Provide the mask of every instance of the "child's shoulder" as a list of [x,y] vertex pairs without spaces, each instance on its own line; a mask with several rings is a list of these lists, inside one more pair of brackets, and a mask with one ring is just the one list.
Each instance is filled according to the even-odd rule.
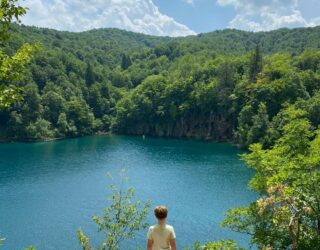
[[173,230],[173,226],[168,224],[166,224],[166,228],[170,230]]

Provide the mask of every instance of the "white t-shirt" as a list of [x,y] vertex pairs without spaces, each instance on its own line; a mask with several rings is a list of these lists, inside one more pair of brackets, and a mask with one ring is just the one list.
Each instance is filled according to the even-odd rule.
[[153,240],[153,250],[160,250],[171,249],[169,242],[171,240],[176,238],[174,230],[174,228],[170,225],[164,224],[166,225],[155,224],[157,225],[154,225],[149,228],[147,236],[148,240]]

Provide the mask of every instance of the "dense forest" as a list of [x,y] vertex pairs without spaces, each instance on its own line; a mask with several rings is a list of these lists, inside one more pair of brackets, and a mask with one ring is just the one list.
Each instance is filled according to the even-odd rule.
[[[26,13],[26,9],[16,6],[16,0],[5,0],[0,2],[0,136],[1,140],[38,140],[86,135],[98,132],[109,132],[180,137],[195,137],[220,141],[232,141],[248,148],[250,152],[241,156],[245,163],[256,171],[248,186],[261,197],[247,206],[228,210],[222,225],[236,231],[250,235],[251,244],[262,250],[282,249],[301,250],[318,250],[320,243],[320,76],[320,27],[255,33],[232,30],[226,30],[182,38],[153,37],[114,29],[104,29],[78,33],[60,32],[52,30],[21,26],[11,22]],[[94,220],[106,237],[100,249],[119,249],[119,241],[134,237],[134,232],[147,227],[144,221],[148,213],[149,203],[139,210],[141,202],[133,203],[134,190],[130,189],[123,193],[115,188],[111,206],[104,209],[105,215],[101,218],[94,216]],[[195,243],[194,249],[217,250],[225,249],[242,250],[233,240],[222,240],[205,244]],[[87,236],[79,228],[78,237],[83,250],[93,250]],[[0,247],[4,240],[0,238]]]
[[320,115],[320,28],[282,29],[276,31],[255,33],[233,30],[224,30],[182,38],[156,37],[114,29],[101,29],[78,33],[65,32],[13,24],[10,27],[10,39],[2,46],[7,54],[11,55],[25,43],[38,44],[34,58],[25,71],[23,79],[15,83],[24,86],[23,99],[8,109],[1,111],[0,120],[0,136],[2,140],[32,140],[80,136],[101,132],[107,132],[159,136],[204,138],[219,141],[230,141],[246,146],[254,142],[260,142],[267,146],[272,144],[279,136],[279,128],[287,118],[284,111],[289,105],[294,105],[306,111],[315,128],[319,125]]

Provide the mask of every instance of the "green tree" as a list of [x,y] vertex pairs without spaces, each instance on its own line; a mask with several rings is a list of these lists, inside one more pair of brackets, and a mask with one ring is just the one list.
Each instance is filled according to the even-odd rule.
[[[104,250],[116,250],[120,249],[120,243],[126,240],[134,237],[136,232],[146,228],[148,225],[146,222],[146,217],[149,211],[150,206],[150,202],[143,204],[139,200],[135,201],[133,200],[135,193],[134,189],[132,188],[125,190],[123,186],[126,179],[122,170],[121,175],[121,183],[119,187],[115,185],[111,185],[110,189],[114,192],[110,198],[111,202],[110,206],[104,209],[104,213],[102,217],[97,216],[93,216],[93,220],[98,226],[98,232],[103,232],[105,239],[102,243],[99,249]],[[82,250],[93,250],[94,248],[90,246],[89,239],[80,228],[78,231],[78,238],[82,246]]]
[[252,126],[249,130],[247,136],[246,142],[248,145],[254,143],[259,142],[263,145],[265,145],[265,140],[267,140],[263,137],[266,135],[267,130],[269,126],[269,118],[266,107],[265,103],[260,103],[258,109],[257,114],[252,117]]
[[22,115],[15,111],[12,111],[9,116],[8,127],[6,132],[8,137],[11,138],[16,139],[14,138],[19,138],[23,137],[23,131],[24,127],[23,126],[23,119]]
[[64,136],[68,135],[70,129],[69,126],[67,119],[67,117],[65,113],[60,113],[58,118],[57,125],[58,131],[60,136]]
[[8,34],[7,30],[12,20],[15,20],[19,22],[19,18],[24,15],[26,14],[26,8],[17,5],[18,0],[1,0],[0,5],[0,41],[2,42],[7,38]]
[[252,243],[256,244],[263,249],[269,247],[272,249],[317,249],[320,243],[320,187],[318,184],[320,180],[320,158],[319,154],[320,144],[320,130],[313,131],[309,120],[305,118],[306,114],[302,111],[295,112],[289,109],[288,112],[289,121],[281,130],[282,135],[271,149],[262,149],[262,144],[254,144],[250,146],[251,153],[242,156],[246,163],[256,171],[256,174],[249,184],[251,188],[261,194],[262,197],[248,207],[232,209],[227,213],[227,218],[222,224],[240,232],[250,234]]
[[262,57],[261,50],[259,45],[257,45],[254,52],[251,57],[249,68],[249,78],[250,82],[255,82],[257,78],[257,75],[261,72],[262,68]]
[[[220,241],[212,242],[208,242],[203,245],[201,245],[199,241],[195,242],[193,248],[193,250],[245,250],[245,248],[238,247],[236,242],[232,240],[218,240]],[[191,250],[191,248],[187,247],[185,247],[184,250]]]
[[205,244],[202,248],[204,250],[245,250],[244,248],[238,247],[236,242],[232,240],[219,240],[221,241],[214,242],[210,242]]
[[42,95],[41,98],[41,102],[43,106],[44,110],[44,118],[49,121],[53,124],[56,124],[60,113],[65,111],[65,106],[66,102],[65,100],[60,94],[53,91],[48,91],[48,92]]
[[74,97],[72,97],[70,101],[66,103],[67,109],[67,110],[66,114],[69,122],[73,124],[76,128],[77,133],[73,135],[86,135],[92,133],[93,130],[94,120],[95,119],[93,114],[86,102],[84,100]]
[[86,84],[90,86],[91,85],[95,82],[95,76],[92,65],[89,63],[87,63],[85,74],[85,78]]
[[[0,48],[0,110],[5,108],[9,108],[12,104],[22,99],[21,90],[16,83],[22,80],[25,67],[32,57],[31,55],[35,48],[36,47],[26,44],[19,49],[15,55],[10,56],[3,52],[3,48]],[[8,28],[10,24],[13,20],[19,21],[19,18],[26,13],[26,9],[20,6],[17,6],[17,0],[2,0],[0,3],[0,43],[2,44],[8,37]]]
[[49,139],[54,137],[54,134],[52,130],[51,129],[51,123],[41,118],[40,118],[35,121],[37,122],[32,122],[27,126],[26,131],[26,135],[28,139]]
[[128,69],[132,64],[132,62],[130,56],[126,55],[127,54],[122,54],[122,57],[121,68],[124,70]]
[[23,79],[23,73],[26,66],[28,64],[32,57],[31,55],[35,48],[35,47],[27,44],[22,46],[15,55],[11,57],[7,55],[0,49],[0,109],[8,108],[14,103],[22,99],[22,88],[15,84]]
[[35,84],[27,84],[24,89],[24,101],[21,108],[23,115],[25,124],[26,123],[34,122],[35,121],[42,116],[43,112],[43,107],[41,103],[41,97],[38,88],[39,87]]

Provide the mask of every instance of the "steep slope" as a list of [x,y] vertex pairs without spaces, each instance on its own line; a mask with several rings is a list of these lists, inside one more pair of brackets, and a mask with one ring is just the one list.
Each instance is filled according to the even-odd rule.
[[259,141],[268,146],[280,135],[274,133],[281,122],[284,107],[304,103],[304,110],[311,110],[310,117],[316,127],[319,122],[317,117],[320,82],[320,27],[296,29],[284,29],[268,32],[255,33],[235,30],[226,30],[180,38],[156,37],[115,29],[101,29],[78,33],[64,32],[40,28],[12,25],[11,30],[11,39],[6,46],[7,53],[14,52],[23,42],[40,43],[41,47],[26,72],[24,81],[16,84],[24,85],[24,100],[11,109],[0,113],[0,137],[5,140],[36,139],[78,136],[100,132],[112,131],[117,133],[146,134],[158,136],[193,137],[212,139],[222,141],[231,140],[244,145]]

